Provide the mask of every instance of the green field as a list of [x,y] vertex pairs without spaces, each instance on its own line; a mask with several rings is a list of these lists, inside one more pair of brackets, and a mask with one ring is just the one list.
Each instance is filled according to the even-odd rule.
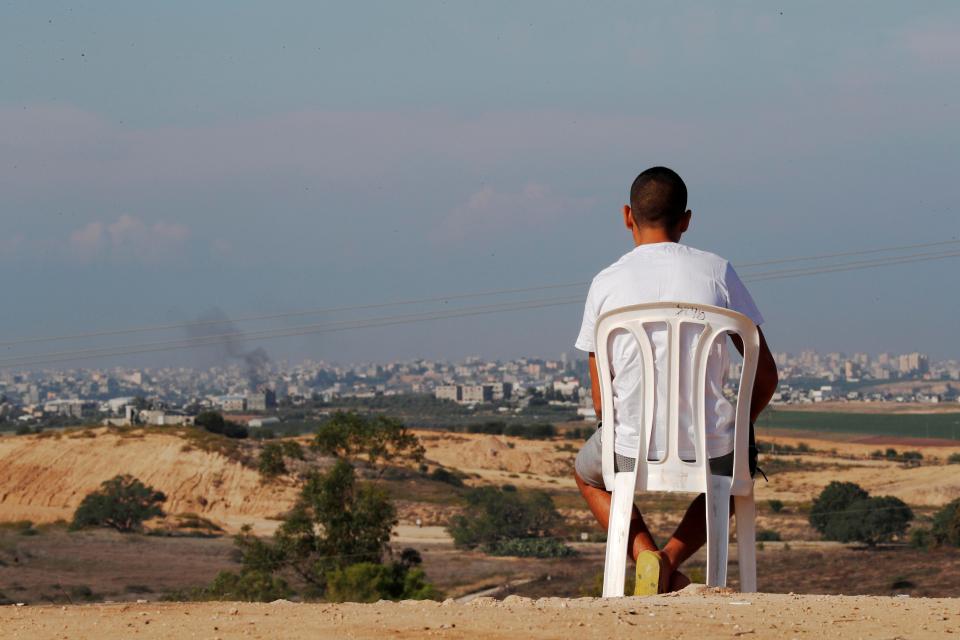
[[948,439],[960,440],[960,413],[912,414],[875,414],[773,410],[768,409],[761,416],[756,425],[760,428],[793,429],[814,432],[845,433],[849,434]]

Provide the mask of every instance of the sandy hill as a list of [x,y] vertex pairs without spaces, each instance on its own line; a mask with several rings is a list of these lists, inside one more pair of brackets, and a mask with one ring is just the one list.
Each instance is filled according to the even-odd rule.
[[104,481],[122,473],[130,474],[167,495],[165,510],[169,513],[195,513],[210,519],[230,531],[235,531],[246,522],[264,521],[282,513],[295,499],[295,488],[278,483],[263,485],[258,472],[215,452],[202,450],[173,432],[146,432],[122,433],[97,429],[52,435],[9,437],[0,438],[0,521],[30,520],[41,523],[70,519],[82,499]]

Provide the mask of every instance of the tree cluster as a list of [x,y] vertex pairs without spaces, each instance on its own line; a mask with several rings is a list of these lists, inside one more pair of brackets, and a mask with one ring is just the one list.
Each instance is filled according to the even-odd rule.
[[871,547],[903,537],[914,515],[911,509],[900,499],[892,496],[870,496],[867,491],[854,483],[833,481],[814,499],[809,518],[811,525],[827,539],[842,542],[861,542]]

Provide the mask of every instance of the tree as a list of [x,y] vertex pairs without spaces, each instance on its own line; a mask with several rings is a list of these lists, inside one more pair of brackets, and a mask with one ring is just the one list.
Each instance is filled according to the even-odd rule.
[[400,421],[381,415],[370,417],[362,416],[354,412],[346,412],[338,411],[326,422],[319,427],[311,447],[323,454],[341,458],[352,459],[359,455],[365,455],[372,466],[382,462],[390,462],[397,458],[404,458],[419,462],[423,458],[424,450],[417,437],[408,431]]
[[86,496],[75,512],[71,528],[76,529],[93,526],[103,526],[113,528],[123,533],[139,531],[144,520],[165,515],[160,506],[166,499],[165,494],[145,485],[131,475],[119,475],[102,483],[100,489]]
[[833,517],[839,513],[844,511],[855,501],[868,497],[868,493],[855,483],[832,481],[813,502],[809,518],[811,524],[819,533],[824,534]]
[[[414,435],[407,433],[403,425],[394,421],[355,420],[346,413],[334,420],[333,430],[322,432],[320,449],[339,458],[327,472],[314,471],[306,478],[297,501],[270,541],[258,539],[247,526],[235,538],[242,564],[241,572],[221,574],[215,583],[200,593],[204,598],[223,593],[263,600],[288,588],[282,576],[295,576],[300,594],[306,598],[325,597],[338,600],[399,599],[435,597],[436,593],[419,568],[420,556],[412,549],[405,550],[397,561],[384,562],[391,557],[390,534],[397,521],[395,510],[385,492],[373,484],[359,481],[348,456],[365,455],[370,461],[383,461],[406,455],[422,456],[423,449]],[[285,443],[271,443],[282,457],[302,457],[302,448]],[[276,462],[276,453],[271,453],[268,458]],[[349,430],[358,426],[359,436]]]
[[825,539],[843,542],[862,542],[871,547],[903,536],[914,515],[911,509],[900,499],[892,496],[871,497],[865,490],[853,483],[831,482],[814,501],[810,516],[811,525],[821,533]]
[[276,532],[272,544],[254,537],[248,528],[234,539],[242,555],[243,571],[273,573],[290,569],[307,585],[309,595],[322,595],[326,592],[328,575],[332,572],[358,562],[379,564],[388,553],[390,533],[397,522],[395,510],[384,492],[370,483],[357,483],[353,466],[339,459],[327,473],[314,472],[306,480],[297,502]]
[[550,496],[542,491],[525,492],[507,491],[493,487],[481,487],[470,491],[465,496],[467,504],[462,514],[452,518],[448,530],[458,548],[473,548],[480,546],[489,552],[496,550],[498,546],[508,540],[543,537],[552,534],[562,521]]
[[932,535],[935,542],[940,545],[947,545],[960,547],[960,499],[955,499],[943,507],[934,515],[932,527]]

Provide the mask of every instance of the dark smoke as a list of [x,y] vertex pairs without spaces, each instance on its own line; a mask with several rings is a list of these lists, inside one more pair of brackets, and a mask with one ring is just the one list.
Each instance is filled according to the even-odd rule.
[[196,317],[196,322],[201,324],[187,325],[186,330],[189,338],[201,338],[213,336],[229,335],[210,344],[200,345],[193,348],[194,356],[201,362],[197,366],[206,367],[222,365],[231,360],[238,360],[242,362],[249,387],[254,390],[265,384],[271,358],[263,347],[248,349],[242,336],[229,334],[237,334],[241,331],[220,308],[213,308]]

